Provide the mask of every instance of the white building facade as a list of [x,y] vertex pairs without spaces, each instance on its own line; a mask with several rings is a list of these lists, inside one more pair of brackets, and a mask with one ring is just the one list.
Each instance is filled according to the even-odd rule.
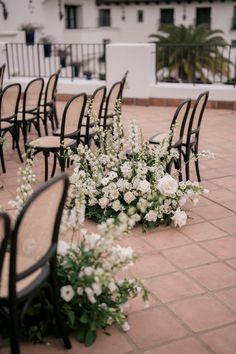
[[[224,36],[229,44],[236,44],[236,2],[231,0],[192,1],[190,0],[143,1],[115,0],[4,0],[5,9],[0,7],[0,41],[20,42],[24,42],[24,33],[19,30],[22,25],[27,23],[38,24],[42,26],[41,30],[36,32],[36,42],[43,36],[53,36],[54,42],[61,43],[95,43],[110,42],[114,43],[141,42],[148,42],[150,34],[158,32],[162,23],[173,23],[177,25],[183,24],[187,26],[191,25],[194,26],[202,22],[207,22],[211,29],[220,29],[224,32]],[[4,16],[7,11],[8,16],[4,20]]]

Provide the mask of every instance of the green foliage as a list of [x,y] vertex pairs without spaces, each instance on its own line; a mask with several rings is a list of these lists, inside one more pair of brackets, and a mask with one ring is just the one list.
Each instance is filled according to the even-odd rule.
[[223,76],[229,76],[229,68],[232,64],[228,58],[224,54],[225,47],[227,44],[222,35],[224,33],[220,30],[210,30],[207,24],[202,24],[194,28],[192,26],[186,27],[183,25],[178,26],[174,25],[163,25],[161,30],[164,34],[152,34],[149,36],[156,44],[157,51],[156,58],[156,67],[157,71],[164,68],[168,71],[168,77],[175,76],[184,81],[193,81],[198,75],[203,81],[207,81],[206,72],[210,72],[213,76],[222,73]]

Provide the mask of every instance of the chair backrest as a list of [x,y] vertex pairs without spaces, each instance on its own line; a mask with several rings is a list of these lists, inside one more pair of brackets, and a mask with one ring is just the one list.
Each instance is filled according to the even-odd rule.
[[185,127],[189,111],[191,103],[191,99],[188,98],[179,104],[176,110],[172,120],[170,129],[174,130],[174,134],[173,134],[171,139],[170,144],[171,147],[175,147],[181,145],[183,139]]
[[[106,86],[101,86],[94,91],[91,97],[91,103],[90,108],[91,110],[96,116],[95,120],[100,121],[102,113],[102,109],[104,104],[106,93]],[[90,122],[94,123],[93,119],[94,118],[89,116],[88,123],[89,124]]]
[[106,99],[105,110],[104,116],[111,115],[115,114],[114,113],[115,106],[118,99],[121,98],[122,83],[123,82],[119,81],[115,83],[114,83],[111,88],[108,94]]
[[127,78],[128,72],[130,71],[127,70],[121,80],[122,84],[121,95],[121,99],[123,97],[123,93],[125,85]]
[[37,78],[29,82],[25,89],[23,99],[23,112],[29,111],[33,111],[39,109],[39,107],[41,99],[44,83],[44,82],[43,78]]
[[0,94],[0,129],[1,127],[1,120],[11,118],[16,118],[21,92],[21,85],[17,83],[6,86]]
[[65,136],[70,136],[75,137],[79,136],[79,134],[81,127],[83,119],[85,109],[87,98],[87,97],[86,93],[82,93],[72,97],[67,103],[63,112],[62,118],[61,131],[61,142],[63,141]]
[[44,184],[37,190],[32,195],[26,203],[18,216],[11,236],[10,263],[9,293],[14,293],[17,281],[25,279],[35,272],[43,269],[56,255],[58,236],[63,209],[66,199],[69,182],[67,175],[61,174]]
[[195,102],[191,115],[189,122],[189,125],[187,133],[187,143],[191,141],[191,136],[194,134],[198,137],[202,120],[203,116],[205,110],[209,95],[209,91],[206,91],[200,94]]
[[3,88],[3,82],[5,69],[6,65],[4,63],[0,68],[0,92]]
[[47,105],[52,104],[55,99],[56,95],[56,91],[57,87],[58,79],[60,72],[61,71],[57,71],[57,72],[51,75],[48,80],[45,91],[45,99],[44,104]]

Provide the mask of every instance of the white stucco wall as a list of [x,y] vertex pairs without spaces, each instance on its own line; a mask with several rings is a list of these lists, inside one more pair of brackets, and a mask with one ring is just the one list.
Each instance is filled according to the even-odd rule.
[[[58,0],[33,0],[34,11],[31,13],[28,8],[29,0],[5,0],[9,14],[8,19],[4,21],[0,7],[0,41],[5,40],[4,35],[9,31],[13,32],[18,30],[21,24],[28,23],[37,23],[42,25],[43,29],[41,33],[37,32],[36,36],[36,40],[43,35],[52,35],[56,42],[81,42],[98,43],[105,39],[109,39],[113,42],[148,42],[148,35],[157,31],[159,24],[161,8],[174,8],[175,12],[175,23],[178,25],[182,23],[186,25],[195,25],[196,7],[211,7],[212,29],[222,29],[226,39],[230,44],[232,40],[236,40],[236,30],[231,31],[231,26],[234,8],[236,5],[233,1],[227,1],[223,2],[219,1],[199,3],[197,0],[189,4],[186,3],[186,19],[183,21],[183,4],[178,4],[174,2],[170,4],[163,3],[158,5],[152,3],[148,5],[144,4],[140,5],[131,4],[123,7],[115,5],[99,7],[95,5],[95,0],[62,0],[62,9],[64,13],[64,4],[81,5],[82,9],[82,28],[74,29],[65,29],[65,17],[60,22],[59,17]],[[111,8],[111,27],[97,28],[99,8]],[[137,23],[137,10],[140,9],[144,11],[144,23]],[[9,37],[9,41],[23,41],[22,37]],[[125,21],[121,20],[123,12],[125,15]]]

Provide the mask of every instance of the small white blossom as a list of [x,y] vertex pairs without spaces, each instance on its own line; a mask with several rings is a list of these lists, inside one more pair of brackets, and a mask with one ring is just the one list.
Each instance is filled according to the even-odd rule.
[[187,213],[186,215],[185,211],[181,211],[181,210],[179,207],[175,212],[173,217],[172,218],[173,222],[174,220],[174,225],[177,226],[181,227],[185,225],[187,221]]
[[68,285],[61,287],[60,292],[61,297],[64,301],[69,302],[72,300],[75,294],[75,293],[71,285]]

